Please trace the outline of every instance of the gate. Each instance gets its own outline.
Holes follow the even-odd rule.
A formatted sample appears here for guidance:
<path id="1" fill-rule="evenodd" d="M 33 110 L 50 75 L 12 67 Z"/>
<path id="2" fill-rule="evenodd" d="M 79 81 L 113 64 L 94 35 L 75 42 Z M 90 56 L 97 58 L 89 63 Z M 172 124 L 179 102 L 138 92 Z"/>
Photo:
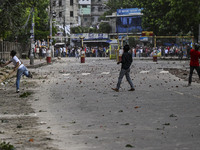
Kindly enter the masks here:
<path id="1" fill-rule="evenodd" d="M 28 53 L 30 48 L 30 44 L 23 44 L 15 42 L 1 41 L 0 42 L 0 60 L 6 61 L 10 59 L 10 53 L 13 49 L 14 50 L 17 52 L 17 55 L 20 59 L 22 55 L 22 53 L 27 53 L 27 57 L 28 55 Z"/>

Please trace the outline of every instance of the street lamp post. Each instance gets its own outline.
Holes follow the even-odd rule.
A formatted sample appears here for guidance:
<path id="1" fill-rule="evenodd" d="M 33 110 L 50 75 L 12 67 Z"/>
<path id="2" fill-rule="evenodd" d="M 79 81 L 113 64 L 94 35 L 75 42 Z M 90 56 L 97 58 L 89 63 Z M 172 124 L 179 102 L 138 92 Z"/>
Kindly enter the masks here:
<path id="1" fill-rule="evenodd" d="M 52 20 L 53 16 L 52 7 L 52 0 L 50 0 L 50 30 L 49 43 L 49 50 L 50 56 L 51 58 L 52 50 Z M 50 60 L 50 62 L 51 62 L 51 61 Z"/>

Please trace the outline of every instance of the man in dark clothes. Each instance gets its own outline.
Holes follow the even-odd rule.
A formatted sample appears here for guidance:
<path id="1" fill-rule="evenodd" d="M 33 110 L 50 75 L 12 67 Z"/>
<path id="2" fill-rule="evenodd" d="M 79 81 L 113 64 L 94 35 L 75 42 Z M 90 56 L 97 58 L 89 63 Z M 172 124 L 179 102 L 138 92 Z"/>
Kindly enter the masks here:
<path id="1" fill-rule="evenodd" d="M 122 63 L 121 70 L 119 75 L 118 82 L 116 88 L 112 88 L 114 91 L 119 92 L 120 85 L 122 80 L 125 74 L 127 80 L 131 87 L 132 88 L 128 91 L 134 91 L 135 89 L 129 74 L 130 72 L 130 68 L 132 61 L 132 57 L 131 53 L 128 52 L 130 49 L 129 45 L 125 45 L 124 48 L 124 52 L 122 56 L 122 60 L 121 61 L 116 64 L 118 64 Z"/>
<path id="2" fill-rule="evenodd" d="M 190 86 L 192 81 L 192 75 L 194 70 L 194 68 L 197 72 L 200 80 L 200 71 L 199 64 L 200 52 L 198 51 L 199 49 L 199 45 L 196 44 L 195 47 L 195 49 L 191 49 L 190 54 L 191 59 L 190 60 L 190 72 L 188 86 Z"/>

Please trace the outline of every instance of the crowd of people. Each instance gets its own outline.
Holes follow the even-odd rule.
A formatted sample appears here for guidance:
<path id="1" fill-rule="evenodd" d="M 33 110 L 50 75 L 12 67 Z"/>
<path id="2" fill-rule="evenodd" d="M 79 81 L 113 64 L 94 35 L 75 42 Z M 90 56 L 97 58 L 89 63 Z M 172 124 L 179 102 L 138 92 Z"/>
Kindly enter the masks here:
<path id="1" fill-rule="evenodd" d="M 84 48 L 75 46 L 73 47 L 55 47 L 54 54 L 55 57 L 59 57 L 57 56 L 64 57 L 74 57 L 79 58 L 81 56 L 81 52 L 83 51 L 87 57 L 105 57 L 107 56 L 107 52 L 108 48 L 104 47 L 98 47 L 100 48 L 94 47 L 82 47 Z"/>
<path id="2" fill-rule="evenodd" d="M 169 57 L 169 56 L 171 57 L 176 56 L 181 58 L 185 55 L 188 59 L 190 55 L 189 56 L 189 52 L 191 48 L 191 46 L 189 45 L 185 45 L 183 46 L 160 46 L 155 48 L 153 47 L 144 46 L 140 47 L 142 46 L 138 46 L 135 48 L 133 47 L 132 49 L 133 57 L 152 57 L 154 55 L 155 51 L 158 56 Z"/>
<path id="3" fill-rule="evenodd" d="M 156 47 L 148 46 L 143 46 L 137 45 L 134 47 L 130 48 L 131 54 L 132 52 L 132 57 L 152 57 L 156 54 L 157 56 L 168 57 L 173 57 L 175 56 L 180 58 L 181 60 L 184 56 L 188 58 L 190 57 L 189 51 L 190 53 L 191 45 L 187 44 L 183 45 L 175 45 L 177 44 L 170 46 L 159 46 L 155 48 Z M 107 47 L 101 46 L 103 47 L 90 47 L 84 46 L 82 50 L 82 47 L 74 46 L 68 46 L 60 45 L 56 46 L 55 44 L 53 52 L 54 57 L 74 57 L 78 58 L 80 57 L 82 52 L 84 52 L 85 56 L 88 57 L 108 57 L 110 53 L 110 51 L 111 50 L 112 51 L 111 53 L 115 53 L 116 49 L 114 51 Z M 35 49 L 34 53 L 36 58 L 45 58 L 48 50 L 47 42 L 46 42 L 43 40 L 42 42 L 38 41 L 37 41 L 35 45 Z"/>

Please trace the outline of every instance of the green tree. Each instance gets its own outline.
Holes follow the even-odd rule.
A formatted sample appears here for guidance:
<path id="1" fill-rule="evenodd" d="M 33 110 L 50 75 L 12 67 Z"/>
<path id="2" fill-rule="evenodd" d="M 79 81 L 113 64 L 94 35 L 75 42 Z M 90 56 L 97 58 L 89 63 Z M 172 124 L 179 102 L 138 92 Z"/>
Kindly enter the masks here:
<path id="1" fill-rule="evenodd" d="M 176 35 L 182 33 L 182 34 L 186 34 L 190 32 L 197 37 L 198 29 L 198 25 L 200 21 L 200 1 L 198 0 L 189 0 L 191 1 L 183 0 L 157 0 L 153 1 L 149 0 L 136 0 L 139 7 L 144 9 L 143 10 L 143 19 L 142 23 L 145 30 L 152 30 L 157 35 Z"/>
<path id="2" fill-rule="evenodd" d="M 100 22 L 99 28 L 99 32 L 102 33 L 110 33 L 111 31 L 111 25 L 110 27 L 109 23 L 105 22 L 101 23 Z"/>
<path id="3" fill-rule="evenodd" d="M 49 16 L 48 14 L 49 0 L 3 0 L 5 1 L 1 1 L 0 10 L 0 38 L 1 38 L 12 41 L 16 40 L 16 39 L 21 42 L 26 42 L 29 40 L 30 36 L 30 32 L 32 21 L 31 23 L 32 18 L 31 13 L 32 13 L 32 9 L 34 9 L 35 23 L 35 39 L 46 39 L 49 34 Z M 54 35 L 56 31 L 55 27 L 53 27 L 53 35 Z"/>
<path id="4" fill-rule="evenodd" d="M 78 27 L 72 27 L 70 28 L 71 32 L 71 34 L 85 33 L 98 33 L 98 30 L 96 28 L 86 27 L 80 26 L 76 26 Z"/>
<path id="5" fill-rule="evenodd" d="M 1 1 L 0 8 L 0 38 L 2 38 L 4 39 L 11 35 L 12 33 L 16 33 L 23 25 L 24 21 L 24 17 L 23 17 L 26 10 L 23 9 L 24 4 L 22 0 L 13 0 L 11 1 L 7 0 L 3 0 L 5 1 Z"/>
<path id="6" fill-rule="evenodd" d="M 107 4 L 106 2 L 106 7 L 109 9 L 106 13 L 105 11 L 105 15 L 111 15 L 112 13 L 117 11 L 117 9 L 124 8 L 133 8 L 137 7 L 137 4 L 135 0 L 108 0 Z"/>
<path id="7" fill-rule="evenodd" d="M 155 1 L 149 0 L 109 0 L 106 4 L 107 8 L 109 8 L 109 11 L 105 12 L 104 15 L 111 15 L 112 13 L 117 11 L 117 9 L 124 8 L 143 8 L 142 25 L 143 29 L 146 30 L 152 31 L 157 35 L 176 35 L 183 34 L 185 35 L 191 32 L 196 38 L 198 34 L 198 28 L 200 21 L 200 1 L 198 0 L 153 0 Z M 104 19 L 106 18 L 104 17 L 100 17 Z"/>

